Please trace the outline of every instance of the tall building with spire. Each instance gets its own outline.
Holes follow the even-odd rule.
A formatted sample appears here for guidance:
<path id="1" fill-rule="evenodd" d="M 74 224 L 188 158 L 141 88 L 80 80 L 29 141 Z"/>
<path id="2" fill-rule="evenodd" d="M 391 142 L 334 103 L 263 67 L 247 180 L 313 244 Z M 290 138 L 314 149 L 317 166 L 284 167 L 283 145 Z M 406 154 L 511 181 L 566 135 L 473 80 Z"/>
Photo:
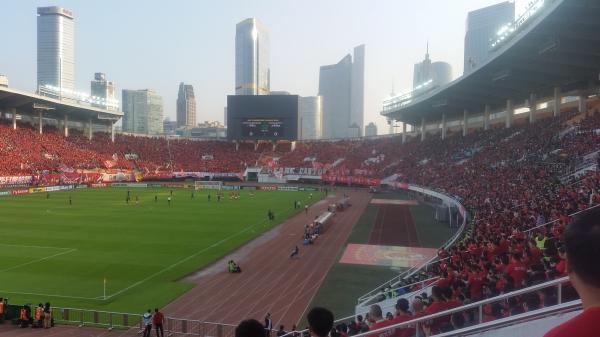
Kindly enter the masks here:
<path id="1" fill-rule="evenodd" d="M 249 18 L 244 20 L 236 25 L 235 50 L 235 91 L 236 95 L 268 95 L 270 92 L 269 34 L 267 28 L 255 18 Z"/>
<path id="2" fill-rule="evenodd" d="M 192 127 L 196 126 L 196 102 L 193 87 L 194 86 L 181 82 L 179 86 L 178 96 L 176 106 L 177 127 Z"/>
<path id="3" fill-rule="evenodd" d="M 425 57 L 423 61 L 414 65 L 413 80 L 413 90 L 419 89 L 424 85 L 428 83 L 433 86 L 442 86 L 452 81 L 452 69 L 451 65 L 445 62 L 432 62 L 429 53 L 429 47 L 427 42 L 427 47 Z"/>

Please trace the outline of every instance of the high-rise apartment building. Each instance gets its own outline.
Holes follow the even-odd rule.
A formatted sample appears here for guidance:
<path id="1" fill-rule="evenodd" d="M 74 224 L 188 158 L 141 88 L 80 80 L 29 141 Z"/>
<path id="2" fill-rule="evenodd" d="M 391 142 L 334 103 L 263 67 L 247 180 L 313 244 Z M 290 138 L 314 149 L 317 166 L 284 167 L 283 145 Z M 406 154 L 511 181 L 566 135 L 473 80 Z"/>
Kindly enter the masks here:
<path id="1" fill-rule="evenodd" d="M 345 138 L 358 136 L 362 133 L 364 126 L 364 72 L 365 46 L 361 45 L 354 48 L 354 61 L 352 55 L 348 54 L 336 64 L 331 65 L 321 66 L 319 77 L 319 94 L 322 98 L 322 138 L 330 139 L 333 138 Z"/>
<path id="2" fill-rule="evenodd" d="M 157 135 L 163 133 L 163 104 L 162 97 L 154 91 L 149 89 L 143 90 L 122 90 L 122 109 L 124 114 L 122 121 L 123 125 L 122 128 L 124 132 L 143 134 Z"/>
<path id="3" fill-rule="evenodd" d="M 249 18 L 244 20 L 236 25 L 235 50 L 235 91 L 236 95 L 265 95 L 269 94 L 270 90 L 269 36 L 267 28 L 255 18 Z"/>
<path id="4" fill-rule="evenodd" d="M 464 74 L 468 74 L 475 69 L 483 65 L 489 58 L 492 41 L 496 36 L 499 29 L 505 25 L 513 22 L 515 18 L 515 3 L 508 1 L 473 11 L 468 14 L 466 25 L 466 30 L 464 50 Z"/>
<path id="5" fill-rule="evenodd" d="M 193 87 L 194 86 L 181 82 L 179 86 L 178 98 L 177 99 L 176 107 L 177 127 L 194 127 L 196 124 L 196 102 Z"/>
<path id="6" fill-rule="evenodd" d="M 105 73 L 94 73 L 94 79 L 91 83 L 91 102 L 92 106 L 99 107 L 107 110 L 114 111 L 118 110 L 119 107 L 118 102 L 116 99 L 115 90 L 115 84 L 111 81 L 107 81 Z"/>
<path id="7" fill-rule="evenodd" d="M 70 10 L 60 7 L 37 7 L 37 80 L 38 88 L 48 85 L 54 87 L 59 94 L 59 98 L 63 98 L 63 92 L 70 93 L 74 91 L 75 87 L 74 32 L 74 19 L 73 14 Z"/>

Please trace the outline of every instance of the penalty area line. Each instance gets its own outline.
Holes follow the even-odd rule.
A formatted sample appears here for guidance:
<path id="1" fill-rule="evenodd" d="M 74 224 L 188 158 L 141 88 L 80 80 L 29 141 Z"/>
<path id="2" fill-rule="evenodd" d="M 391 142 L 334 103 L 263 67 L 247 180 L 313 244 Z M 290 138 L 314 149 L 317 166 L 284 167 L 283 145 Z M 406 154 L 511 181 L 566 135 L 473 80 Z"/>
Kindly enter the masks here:
<path id="1" fill-rule="evenodd" d="M 14 266 L 0 270 L 0 273 L 9 271 L 23 267 L 29 265 L 47 260 L 55 257 L 73 252 L 77 250 L 78 249 L 69 249 L 69 250 L 55 254 L 41 258 L 27 262 Z"/>
<path id="2" fill-rule="evenodd" d="M 8 244 L 0 243 L 0 246 L 13 247 L 29 248 L 44 249 L 48 249 L 65 250 L 69 250 L 74 248 L 68 247 L 58 247 L 46 246 L 28 245 L 12 244 Z"/>

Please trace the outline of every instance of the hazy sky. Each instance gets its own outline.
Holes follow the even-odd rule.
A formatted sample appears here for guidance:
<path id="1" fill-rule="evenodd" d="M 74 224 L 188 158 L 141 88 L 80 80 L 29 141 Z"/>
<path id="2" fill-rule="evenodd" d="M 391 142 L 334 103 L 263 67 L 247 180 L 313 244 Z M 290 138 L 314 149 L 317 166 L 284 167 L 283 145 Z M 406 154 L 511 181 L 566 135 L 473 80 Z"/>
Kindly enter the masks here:
<path id="1" fill-rule="evenodd" d="M 35 92 L 36 80 L 36 7 L 56 5 L 72 9 L 75 17 L 75 31 L 76 89 L 88 92 L 94 72 L 105 72 L 109 80 L 115 81 L 120 96 L 121 89 L 155 89 L 163 96 L 165 116 L 175 120 L 175 104 L 179 82 L 183 81 L 194 86 L 198 106 L 197 121 L 222 120 L 227 95 L 234 92 L 234 43 L 236 23 L 248 17 L 258 17 L 270 30 L 271 90 L 282 90 L 305 96 L 317 95 L 319 66 L 338 62 L 358 44 L 366 44 L 365 123 L 376 122 L 380 133 L 387 133 L 386 121 L 379 115 L 382 99 L 389 95 L 394 81 L 396 93 L 411 87 L 413 64 L 424 58 L 426 42 L 429 41 L 431 59 L 452 64 L 455 78 L 462 73 L 465 24 L 468 11 L 500 2 L 501 0 L 335 0 L 167 0 L 1 0 L 0 5 L 0 26 L 3 32 L 0 53 L 0 74 L 7 74 L 11 87 Z M 527 0 L 517 0 L 517 14 L 521 11 Z"/>

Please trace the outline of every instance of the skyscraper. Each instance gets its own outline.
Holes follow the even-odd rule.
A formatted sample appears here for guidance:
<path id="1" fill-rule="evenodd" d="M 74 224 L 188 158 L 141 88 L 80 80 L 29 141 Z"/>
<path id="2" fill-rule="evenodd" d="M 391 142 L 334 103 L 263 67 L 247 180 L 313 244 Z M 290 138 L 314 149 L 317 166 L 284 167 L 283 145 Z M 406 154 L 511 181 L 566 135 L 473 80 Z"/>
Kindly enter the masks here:
<path id="1" fill-rule="evenodd" d="M 299 97 L 299 106 L 300 130 L 299 139 L 320 139 L 322 135 L 322 98 L 319 96 L 312 96 L 308 97 Z"/>
<path id="2" fill-rule="evenodd" d="M 179 86 L 179 90 L 178 94 L 176 111 L 177 119 L 177 127 L 194 127 L 196 124 L 196 102 L 193 87 L 194 86 L 181 82 Z"/>
<path id="3" fill-rule="evenodd" d="M 37 7 L 37 81 L 38 87 L 48 85 L 57 88 L 61 99 L 63 91 L 72 92 L 75 87 L 74 35 L 74 19 L 73 14 L 70 10 L 60 7 Z"/>
<path id="4" fill-rule="evenodd" d="M 365 127 L 365 136 L 368 137 L 372 137 L 377 136 L 378 132 L 377 130 L 377 126 L 372 122 L 371 122 L 366 126 Z"/>
<path id="5" fill-rule="evenodd" d="M 469 12 L 467 19 L 464 52 L 464 74 L 467 74 L 484 64 L 489 58 L 489 54 L 491 46 L 491 41 L 501 27 L 514 21 L 515 17 L 515 2 L 505 2 Z"/>
<path id="6" fill-rule="evenodd" d="M 429 87 L 434 86 L 442 86 L 452 81 L 452 69 L 451 65 L 445 62 L 432 62 L 429 56 L 428 49 L 423 61 L 414 65 L 413 80 L 413 90 L 417 90 L 427 83 L 430 83 Z"/>
<path id="7" fill-rule="evenodd" d="M 93 82 L 91 80 L 91 86 L 92 106 L 99 107 L 108 110 L 114 111 L 118 110 L 119 106 L 115 96 L 115 84 L 111 81 L 107 81 L 105 73 L 95 73 Z"/>
<path id="8" fill-rule="evenodd" d="M 269 36 L 267 28 L 255 18 L 249 18 L 236 25 L 235 52 L 235 91 L 236 95 L 266 95 L 270 93 L 269 42 Z"/>
<path id="9" fill-rule="evenodd" d="M 154 91 L 149 89 L 143 90 L 123 90 L 122 93 L 123 126 L 122 127 L 124 132 L 129 132 L 133 133 L 157 135 L 163 133 L 163 106 L 162 97 Z"/>
<path id="10" fill-rule="evenodd" d="M 319 77 L 319 96 L 322 96 L 322 138 L 342 138 L 353 137 L 362 134 L 364 127 L 364 68 L 365 46 L 361 45 L 354 48 L 354 63 L 352 55 L 348 54 L 336 64 L 332 65 L 321 66 Z"/>

